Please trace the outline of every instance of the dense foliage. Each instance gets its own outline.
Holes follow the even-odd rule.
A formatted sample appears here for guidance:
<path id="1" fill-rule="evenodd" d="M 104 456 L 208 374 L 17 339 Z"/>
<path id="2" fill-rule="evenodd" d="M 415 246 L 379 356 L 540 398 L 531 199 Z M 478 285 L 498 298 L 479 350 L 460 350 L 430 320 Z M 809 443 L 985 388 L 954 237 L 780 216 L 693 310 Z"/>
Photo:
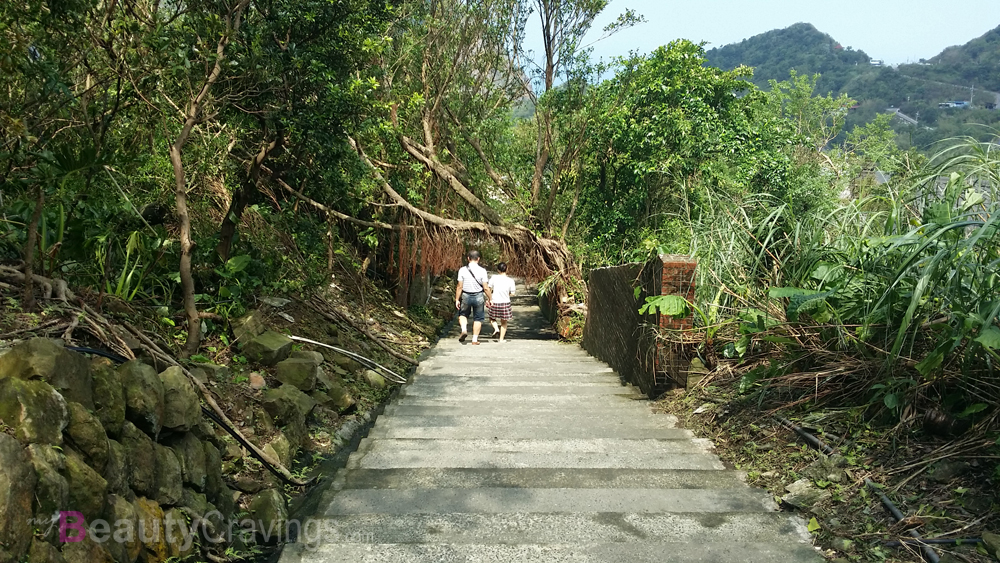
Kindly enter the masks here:
<path id="1" fill-rule="evenodd" d="M 338 263 L 379 280 L 407 305 L 411 280 L 456 267 L 466 244 L 484 247 L 490 259 L 506 258 L 514 273 L 548 281 L 565 312 L 585 296 L 579 279 L 588 267 L 645 259 L 653 251 L 696 255 L 703 264 L 697 303 L 662 305 L 699 310 L 709 351 L 739 358 L 775 348 L 788 355 L 765 373 L 811 373 L 828 358 L 854 357 L 860 367 L 841 378 L 893 409 L 917 393 L 959 393 L 956 406 L 993 398 L 992 367 L 997 351 L 995 187 L 1000 180 L 993 146 L 969 139 L 926 164 L 916 150 L 903 151 L 879 97 L 857 103 L 839 90 L 866 89 L 891 101 L 905 91 L 901 71 L 871 68 L 864 53 L 841 48 L 805 24 L 711 52 L 683 39 L 607 67 L 591 63 L 581 40 L 607 2 L 596 0 L 367 1 L 269 0 L 194 0 L 184 3 L 37 2 L 33 10 L 0 7 L 0 65 L 9 81 L 0 99 L 0 194 L 3 211 L 0 240 L 4 280 L 64 277 L 76 288 L 152 306 L 191 354 L 199 349 L 202 328 L 225 335 L 225 320 L 242 313 L 258 293 L 320 286 Z M 529 25 L 541 25 L 547 48 L 541 61 L 532 60 L 523 38 Z M 604 32 L 609 34 L 640 20 L 628 12 Z M 735 63 L 761 57 L 763 74 Z M 21 306 L 31 309 L 35 293 L 28 282 Z M 974 121 L 990 117 L 978 110 L 961 114 Z M 778 48 L 787 40 L 804 44 L 801 49 Z M 794 62 L 773 57 L 795 52 Z"/>

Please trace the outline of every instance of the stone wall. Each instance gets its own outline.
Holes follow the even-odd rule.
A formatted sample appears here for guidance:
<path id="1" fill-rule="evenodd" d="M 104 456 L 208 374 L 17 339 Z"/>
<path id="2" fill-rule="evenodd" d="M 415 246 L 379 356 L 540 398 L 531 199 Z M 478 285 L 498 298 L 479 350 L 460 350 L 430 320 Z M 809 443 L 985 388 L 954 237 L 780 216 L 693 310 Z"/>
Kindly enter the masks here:
<path id="1" fill-rule="evenodd" d="M 175 366 L 160 372 L 137 359 L 117 366 L 102 357 L 92 360 L 64 348 L 60 340 L 34 339 L 21 343 L 0 355 L 0 563 L 32 562 L 158 562 L 198 554 L 197 544 L 226 535 L 226 527 L 235 510 L 235 494 L 223 480 L 223 458 L 233 459 L 232 447 L 202 415 L 199 391 L 183 372 Z M 284 498 L 272 489 L 259 492 L 249 503 L 251 517 L 271 522 L 285 518 Z M 274 402 L 290 413 L 295 397 L 274 397 Z M 95 528 L 99 521 L 107 522 L 108 528 Z"/>
<path id="2" fill-rule="evenodd" d="M 696 268 L 696 261 L 683 256 L 663 255 L 644 264 L 635 263 L 592 270 L 588 282 L 587 319 L 584 331 L 583 347 L 593 356 L 607 363 L 629 383 L 638 387 L 643 393 L 653 396 L 685 379 L 687 370 L 686 355 L 658 342 L 656 338 L 656 327 L 678 329 L 691 328 L 692 318 L 678 319 L 654 314 L 641 316 L 638 311 L 648 296 L 676 294 L 693 300 Z"/>

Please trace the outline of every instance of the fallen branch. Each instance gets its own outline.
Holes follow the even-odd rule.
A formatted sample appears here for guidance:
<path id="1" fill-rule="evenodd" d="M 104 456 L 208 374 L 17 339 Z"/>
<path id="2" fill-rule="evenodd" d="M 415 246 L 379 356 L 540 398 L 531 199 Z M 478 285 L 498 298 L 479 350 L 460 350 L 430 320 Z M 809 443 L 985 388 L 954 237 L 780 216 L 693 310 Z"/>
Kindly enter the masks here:
<path id="1" fill-rule="evenodd" d="M 396 351 L 380 339 L 358 323 L 342 314 L 334 310 L 327 310 L 322 308 L 317 304 L 312 301 L 304 302 L 304 303 L 326 318 L 334 322 L 345 322 L 370 339 L 377 345 L 392 356 L 411 365 L 419 365 L 418 361 L 410 357 Z"/>
<path id="2" fill-rule="evenodd" d="M 305 481 L 295 478 L 288 469 L 284 467 L 281 463 L 265 453 L 245 437 L 238 428 L 228 417 L 215 400 L 206 386 L 173 358 L 156 345 L 149 337 L 128 322 L 122 324 L 137 338 L 144 344 L 148 352 L 165 363 L 179 368 L 197 387 L 212 410 L 230 429 L 241 437 L 243 441 L 253 449 L 255 455 L 274 467 L 289 482 L 299 486 L 309 485 L 309 481 Z"/>

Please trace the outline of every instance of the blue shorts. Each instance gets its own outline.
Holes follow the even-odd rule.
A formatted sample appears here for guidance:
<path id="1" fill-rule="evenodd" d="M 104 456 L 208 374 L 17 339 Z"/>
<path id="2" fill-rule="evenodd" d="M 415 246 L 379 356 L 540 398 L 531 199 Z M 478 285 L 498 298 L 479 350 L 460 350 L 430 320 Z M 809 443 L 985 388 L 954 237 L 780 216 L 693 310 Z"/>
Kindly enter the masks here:
<path id="1" fill-rule="evenodd" d="M 472 294 L 462 292 L 460 314 L 460 316 L 472 317 L 473 321 L 478 322 L 485 322 L 485 295 L 483 292 Z"/>

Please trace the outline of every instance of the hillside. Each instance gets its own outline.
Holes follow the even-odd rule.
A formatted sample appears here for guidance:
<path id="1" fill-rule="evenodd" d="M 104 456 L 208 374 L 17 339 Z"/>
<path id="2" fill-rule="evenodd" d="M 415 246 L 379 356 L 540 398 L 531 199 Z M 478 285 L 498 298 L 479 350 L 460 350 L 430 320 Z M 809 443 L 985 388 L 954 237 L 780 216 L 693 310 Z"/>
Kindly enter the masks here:
<path id="1" fill-rule="evenodd" d="M 787 28 L 774 30 L 728 45 L 710 50 L 705 54 L 711 65 L 728 70 L 744 64 L 755 68 L 754 84 L 766 89 L 769 79 L 786 80 L 791 70 L 796 70 L 800 74 L 822 73 L 822 77 L 818 85 L 820 91 L 840 91 L 846 83 L 860 71 L 870 68 L 870 57 L 863 51 L 856 51 L 849 47 L 844 47 L 828 34 L 823 33 L 811 24 L 797 23 Z"/>
<path id="2" fill-rule="evenodd" d="M 818 93 L 846 94 L 859 102 L 848 121 L 848 127 L 868 121 L 878 113 L 890 107 L 900 108 L 904 114 L 919 120 L 919 126 L 912 126 L 900 121 L 896 123 L 901 145 L 929 149 L 938 141 L 960 135 L 971 135 L 983 138 L 992 137 L 989 127 L 1000 123 L 1000 113 L 989 108 L 1000 105 L 1000 76 L 994 71 L 1000 60 L 1000 27 L 963 45 L 948 48 L 938 55 L 921 63 L 887 67 L 873 66 L 866 52 L 843 47 L 833 37 L 820 31 L 810 24 L 800 23 L 784 29 L 770 31 L 744 40 L 708 51 L 705 55 L 712 66 L 728 69 L 744 64 L 755 68 L 753 82 L 764 89 L 770 80 L 787 80 L 791 69 L 800 74 L 822 74 L 817 86 Z M 940 108 L 939 103 L 953 100 L 972 101 L 972 109 Z"/>

